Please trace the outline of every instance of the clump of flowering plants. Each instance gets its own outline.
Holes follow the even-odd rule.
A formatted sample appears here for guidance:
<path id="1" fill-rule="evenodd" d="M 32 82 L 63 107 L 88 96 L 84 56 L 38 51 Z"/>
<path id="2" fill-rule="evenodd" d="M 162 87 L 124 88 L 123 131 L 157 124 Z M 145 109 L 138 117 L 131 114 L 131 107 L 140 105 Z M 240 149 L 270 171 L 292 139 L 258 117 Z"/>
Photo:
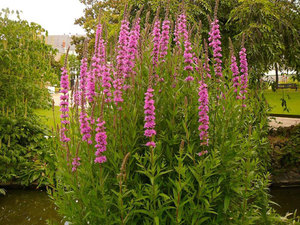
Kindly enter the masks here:
<path id="1" fill-rule="evenodd" d="M 272 224 L 269 214 L 268 198 L 266 192 L 268 181 L 264 172 L 262 158 L 266 151 L 264 135 L 266 119 L 262 105 L 258 101 L 260 97 L 259 93 L 247 89 L 247 64 L 246 49 L 242 47 L 240 61 L 232 55 L 232 65 L 223 63 L 221 51 L 221 36 L 216 15 L 211 25 L 210 38 L 206 49 L 200 44 L 195 44 L 193 33 L 201 31 L 191 32 L 183 9 L 178 15 L 174 31 L 171 30 L 171 20 L 168 14 L 161 21 L 156 15 L 151 31 L 149 23 L 142 27 L 138 17 L 131 22 L 126 12 L 122 21 L 119 38 L 113 53 L 107 55 L 106 42 L 103 38 L 101 24 L 97 25 L 95 51 L 89 66 L 86 55 L 82 60 L 79 90 L 80 99 L 78 108 L 68 103 L 67 80 L 67 70 L 63 68 L 63 106 L 69 106 L 70 112 L 62 114 L 63 123 L 59 129 L 64 135 L 56 150 L 56 155 L 58 168 L 52 194 L 61 214 L 73 224 L 189 224 Z M 237 93 L 243 97 L 237 99 Z"/>

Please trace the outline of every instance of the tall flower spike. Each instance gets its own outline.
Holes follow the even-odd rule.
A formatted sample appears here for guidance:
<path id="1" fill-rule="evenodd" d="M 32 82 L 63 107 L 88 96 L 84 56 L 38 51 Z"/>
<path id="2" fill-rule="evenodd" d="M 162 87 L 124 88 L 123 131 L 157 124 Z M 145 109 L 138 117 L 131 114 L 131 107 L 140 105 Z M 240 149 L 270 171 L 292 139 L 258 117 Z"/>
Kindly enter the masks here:
<path id="1" fill-rule="evenodd" d="M 153 44 L 152 57 L 153 65 L 155 68 L 158 64 L 159 54 L 160 48 L 160 44 L 161 32 L 160 27 L 161 23 L 159 19 L 157 18 L 156 18 L 153 29 L 152 33 L 153 39 Z"/>
<path id="2" fill-rule="evenodd" d="M 206 41 L 204 39 L 205 54 L 204 71 L 205 69 L 206 75 L 208 78 L 211 78 L 210 69 L 209 62 L 210 60 L 208 54 L 208 46 Z"/>
<path id="3" fill-rule="evenodd" d="M 154 104 L 155 102 L 153 98 L 154 94 L 153 96 L 154 88 L 153 90 L 150 86 L 147 90 L 147 91 L 145 94 L 145 102 L 144 109 L 145 119 L 145 123 L 144 128 L 146 129 L 144 133 L 145 136 L 150 138 L 150 142 L 149 140 L 146 144 L 146 146 L 150 146 L 155 147 L 156 145 L 154 141 L 152 140 L 155 135 L 156 135 L 155 126 L 155 108 Z"/>
<path id="4" fill-rule="evenodd" d="M 189 71 L 193 71 L 193 55 L 191 51 L 192 51 L 191 43 L 189 39 L 189 34 L 186 28 L 186 18 L 185 14 L 182 14 L 182 28 L 183 28 L 182 32 L 184 36 L 183 35 L 184 41 L 184 61 L 185 65 L 184 70 Z"/>
<path id="5" fill-rule="evenodd" d="M 107 147 L 107 137 L 105 129 L 107 128 L 103 125 L 105 125 L 105 121 L 104 121 L 100 118 L 97 119 L 98 124 L 97 122 L 96 134 L 95 139 L 97 143 L 95 146 L 96 150 L 95 155 L 96 157 L 94 161 L 95 163 L 99 163 L 100 164 L 106 162 L 107 160 L 106 156 L 103 155 L 103 152 L 105 152 Z"/>
<path id="6" fill-rule="evenodd" d="M 237 95 L 236 98 L 239 99 L 240 97 L 238 91 L 238 87 L 240 86 L 239 79 L 240 81 L 239 73 L 238 64 L 237 66 L 236 58 L 234 54 L 234 47 L 233 47 L 231 39 L 229 37 L 230 48 L 231 62 L 231 66 L 230 66 L 232 73 L 232 79 L 233 83 L 234 91 Z"/>
<path id="7" fill-rule="evenodd" d="M 209 103 L 207 86 L 202 79 L 199 83 L 200 84 L 198 96 L 199 96 L 198 103 L 199 101 L 199 108 L 198 106 L 199 114 L 198 112 L 199 118 L 199 125 L 198 129 L 200 133 L 199 133 L 201 145 L 205 145 L 208 146 L 209 140 L 208 136 L 209 122 L 209 114 L 208 116 L 209 108 Z"/>
<path id="8" fill-rule="evenodd" d="M 242 96 L 243 101 L 246 97 L 247 90 L 248 84 L 248 68 L 247 57 L 246 50 L 242 44 L 242 48 L 239 54 L 240 58 L 240 67 L 241 75 L 240 79 L 241 87 L 240 93 Z M 241 106 L 246 107 L 246 105 L 244 104 Z"/>
<path id="9" fill-rule="evenodd" d="M 93 56 L 92 59 L 91 71 L 88 73 L 87 90 L 87 96 L 89 103 L 91 103 L 93 102 L 96 95 L 95 88 L 96 82 L 96 78 L 99 77 L 100 77 L 100 70 L 99 65 L 100 61 L 99 54 L 99 37 L 102 36 L 102 27 L 100 23 L 97 25 L 96 36 L 97 40 L 95 40 L 95 51 Z"/>
<path id="10" fill-rule="evenodd" d="M 129 34 L 128 49 L 128 54 L 127 67 L 128 65 L 127 72 L 129 74 L 131 74 L 135 65 L 135 59 L 137 55 L 138 51 L 138 44 L 140 36 L 140 18 L 136 18 L 136 19 L 131 30 Z"/>
<path id="11" fill-rule="evenodd" d="M 79 85 L 80 92 L 80 96 L 81 106 L 83 103 L 83 107 L 85 105 L 86 101 L 87 92 L 87 88 L 88 70 L 87 54 L 87 50 L 88 40 L 87 37 L 84 42 L 84 48 L 83 57 L 81 61 L 80 72 L 80 87 Z"/>
<path id="12" fill-rule="evenodd" d="M 167 54 L 168 47 L 169 43 L 170 23 L 170 20 L 168 18 L 168 8 L 167 11 L 166 16 L 162 24 L 162 31 L 160 41 L 160 52 L 159 50 L 160 56 L 160 60 L 161 58 L 163 62 L 165 61 L 164 59 Z"/>
<path id="13" fill-rule="evenodd" d="M 115 90 L 114 93 L 114 101 L 117 106 L 122 102 L 124 101 L 122 96 L 122 92 L 125 79 L 126 78 L 128 77 L 127 70 L 128 72 L 128 62 L 127 64 L 128 56 L 128 50 L 129 30 L 129 23 L 126 17 L 125 15 L 125 17 L 122 21 L 121 26 L 118 43 L 117 62 L 117 70 L 115 76 L 114 75 L 115 78 L 113 82 L 113 86 Z M 120 111 L 123 108 L 119 107 Z"/>
<path id="14" fill-rule="evenodd" d="M 82 140 L 87 142 L 88 144 L 92 144 L 91 135 L 91 128 L 89 122 L 88 116 L 85 109 L 86 105 L 87 87 L 89 75 L 88 69 L 87 56 L 87 40 L 86 38 L 84 45 L 84 55 L 82 61 L 81 59 L 80 75 L 80 79 L 81 99 L 81 109 L 79 119 L 80 127 L 80 131 L 83 136 L 82 135 Z"/>
<path id="15" fill-rule="evenodd" d="M 209 47 L 210 45 L 213 49 L 214 67 L 215 76 L 220 78 L 220 77 L 224 76 L 222 74 L 222 56 L 221 51 L 222 53 L 221 44 L 221 40 L 220 42 L 221 37 L 219 27 L 219 22 L 217 18 L 215 18 L 213 22 L 211 24 L 211 29 L 209 33 Z"/>
<path id="16" fill-rule="evenodd" d="M 62 112 L 61 117 L 61 126 L 62 124 L 61 131 L 61 141 L 65 143 L 70 141 L 70 137 L 69 139 L 66 134 L 68 130 L 68 124 L 70 124 L 70 121 L 68 120 L 69 116 L 68 111 L 69 113 L 69 93 L 68 95 L 69 89 L 69 78 L 67 68 L 67 60 L 68 56 L 69 48 L 68 49 L 65 58 L 65 60 L 64 67 L 61 69 L 62 71 L 60 86 L 61 88 L 60 93 L 62 93 L 62 95 L 60 97 L 60 111 Z"/>

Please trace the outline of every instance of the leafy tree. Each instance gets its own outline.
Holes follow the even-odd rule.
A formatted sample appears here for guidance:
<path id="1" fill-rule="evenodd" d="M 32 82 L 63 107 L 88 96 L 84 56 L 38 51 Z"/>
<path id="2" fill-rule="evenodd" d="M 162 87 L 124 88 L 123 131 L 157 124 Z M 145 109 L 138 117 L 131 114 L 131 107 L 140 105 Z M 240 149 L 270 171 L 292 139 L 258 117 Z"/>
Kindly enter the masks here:
<path id="1" fill-rule="evenodd" d="M 45 44 L 45 35 L 47 34 L 41 26 L 35 23 L 30 24 L 26 21 L 21 19 L 19 13 L 16 12 L 17 19 L 13 20 L 9 18 L 15 12 L 5 9 L 0 12 L 0 183 L 16 182 L 27 185 L 38 180 L 45 182 L 48 173 L 46 170 L 46 161 L 52 158 L 49 142 L 45 137 L 50 135 L 48 129 L 42 125 L 38 117 L 34 114 L 32 109 L 38 107 L 45 107 L 49 102 L 49 94 L 46 85 L 50 83 L 57 82 L 57 77 L 52 67 L 54 63 L 54 56 L 56 52 L 51 46 Z"/>
<path id="2" fill-rule="evenodd" d="M 21 19 L 18 12 L 16 14 L 17 20 L 10 19 L 9 16 L 15 13 L 8 10 L 10 9 L 4 9 L 0 14 L 0 103 L 2 114 L 27 114 L 28 108 L 35 107 L 42 107 L 48 100 L 48 92 L 45 87 L 48 82 L 54 82 L 57 78 L 51 66 L 51 62 L 56 52 L 51 46 L 45 44 L 45 38 L 46 32 L 41 26 L 35 23 L 30 24 L 26 21 Z"/>
<path id="3" fill-rule="evenodd" d="M 279 0 L 275 1 L 265 0 L 243 0 L 237 7 L 231 10 L 228 22 L 229 29 L 233 28 L 236 32 L 235 39 L 239 40 L 242 35 L 245 35 L 249 49 L 249 60 L 253 69 L 261 72 L 269 70 L 272 67 L 290 68 L 299 71 L 299 66 L 297 62 L 299 62 L 299 39 L 298 35 L 299 25 L 299 9 L 296 4 L 287 0 Z"/>
<path id="4" fill-rule="evenodd" d="M 298 36 L 299 26 L 299 6 L 296 1 L 282 0 L 225 0 L 220 2 L 218 13 L 218 17 L 220 21 L 223 43 L 223 51 L 224 55 L 229 55 L 229 46 L 228 37 L 232 37 L 236 45 L 240 44 L 244 34 L 246 38 L 249 50 L 248 54 L 251 73 L 253 80 L 260 80 L 261 75 L 275 65 L 279 65 L 280 68 L 287 68 L 295 70 L 299 73 L 299 40 Z M 124 7 L 127 2 L 131 9 L 131 14 L 133 17 L 140 8 L 143 7 L 143 12 L 141 16 L 142 24 L 145 20 L 146 12 L 150 11 L 151 18 L 155 16 L 157 7 L 161 8 L 160 17 L 164 18 L 168 3 L 170 8 L 170 16 L 174 19 L 181 7 L 182 1 L 178 0 L 171 1 L 149 0 L 151 1 L 139 0 L 120 1 L 108 0 L 101 1 L 95 0 L 80 0 L 80 2 L 86 5 L 84 16 L 77 19 L 74 23 L 83 27 L 87 31 L 87 36 L 91 39 L 90 46 L 90 52 L 93 51 L 95 29 L 98 21 L 99 12 L 101 8 L 101 21 L 107 24 L 107 30 L 108 42 L 113 42 L 118 31 L 119 24 L 124 12 Z M 201 19 L 203 25 L 201 32 L 204 38 L 207 38 L 209 28 L 208 15 L 212 16 L 215 3 L 215 0 L 187 0 L 184 6 L 188 16 L 188 20 L 196 26 Z M 83 43 L 85 37 L 73 37 L 73 42 L 76 46 L 79 57 L 82 57 Z"/>

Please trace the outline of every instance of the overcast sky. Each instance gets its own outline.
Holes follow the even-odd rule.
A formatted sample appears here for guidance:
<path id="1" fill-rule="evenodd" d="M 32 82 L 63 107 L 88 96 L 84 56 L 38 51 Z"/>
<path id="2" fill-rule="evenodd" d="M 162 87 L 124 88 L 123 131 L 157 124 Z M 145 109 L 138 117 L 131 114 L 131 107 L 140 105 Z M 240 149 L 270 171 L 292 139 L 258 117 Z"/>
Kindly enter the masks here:
<path id="1" fill-rule="evenodd" d="M 30 22 L 34 22 L 39 24 L 49 32 L 49 35 L 60 34 L 85 34 L 84 30 L 79 26 L 74 24 L 75 19 L 81 17 L 83 14 L 84 5 L 79 2 L 79 0 L 0 0 L 0 9 L 4 8 L 8 8 L 12 10 L 22 10 L 21 18 Z"/>

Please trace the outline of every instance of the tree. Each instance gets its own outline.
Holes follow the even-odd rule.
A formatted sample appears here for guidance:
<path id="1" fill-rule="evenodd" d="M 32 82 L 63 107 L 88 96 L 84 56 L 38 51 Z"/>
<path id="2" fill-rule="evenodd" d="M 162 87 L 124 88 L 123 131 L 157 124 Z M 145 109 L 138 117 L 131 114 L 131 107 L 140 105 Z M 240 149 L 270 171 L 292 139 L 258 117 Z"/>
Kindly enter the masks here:
<path id="1" fill-rule="evenodd" d="M 223 55 L 229 55 L 229 45 L 228 38 L 233 36 L 234 45 L 237 46 L 241 43 L 243 34 L 246 38 L 246 46 L 249 50 L 248 54 L 252 77 L 256 80 L 260 80 L 260 75 L 267 71 L 277 63 L 280 68 L 290 68 L 299 72 L 299 43 L 298 32 L 300 28 L 299 17 L 299 7 L 295 1 L 283 0 L 224 0 L 220 2 L 218 13 L 222 35 Z M 157 7 L 161 8 L 160 15 L 163 19 L 169 3 L 170 11 L 170 15 L 174 20 L 176 15 L 180 9 L 183 1 L 177 0 L 171 1 L 149 0 L 151 1 L 139 0 L 120 1 L 110 0 L 99 1 L 97 0 L 80 0 L 86 7 L 84 16 L 76 20 L 75 23 L 83 27 L 87 31 L 87 35 L 90 39 L 90 52 L 93 51 L 95 28 L 98 21 L 99 12 L 101 8 L 101 21 L 107 24 L 107 30 L 108 42 L 113 42 L 119 30 L 118 27 L 124 11 L 124 7 L 127 1 L 131 9 L 131 17 L 133 17 L 140 8 L 143 7 L 143 11 L 141 19 L 143 24 L 145 20 L 146 12 L 150 11 L 151 19 L 155 16 Z M 207 38 L 210 25 L 207 16 L 212 16 L 215 4 L 215 0 L 187 0 L 183 6 L 187 13 L 188 19 L 195 27 L 201 19 L 203 27 L 201 33 L 204 38 Z M 73 37 L 73 43 L 75 44 L 81 58 L 84 38 Z"/>
<path id="2" fill-rule="evenodd" d="M 249 50 L 249 59 L 252 69 L 261 72 L 268 71 L 271 67 L 288 68 L 299 71 L 299 45 L 299 39 L 298 35 L 299 25 L 299 9 L 296 4 L 287 0 L 279 0 L 275 1 L 267 0 L 242 0 L 238 7 L 232 9 L 228 23 L 230 28 L 235 27 L 237 32 L 235 38 L 238 41 L 243 34 L 246 38 L 246 44 Z"/>
<path id="3" fill-rule="evenodd" d="M 10 19 L 9 16 L 15 13 L 8 10 L 10 9 L 4 9 L 0 14 L 0 103 L 2 114 L 9 115 L 10 113 L 17 114 L 26 114 L 31 107 L 42 107 L 48 100 L 48 91 L 45 87 L 48 82 L 54 82 L 57 78 L 51 66 L 51 62 L 53 59 L 56 52 L 51 46 L 45 44 L 45 35 L 47 34 L 41 26 L 35 23 L 29 24 L 26 20 L 21 20 L 18 12 L 16 12 L 17 20 Z"/>

